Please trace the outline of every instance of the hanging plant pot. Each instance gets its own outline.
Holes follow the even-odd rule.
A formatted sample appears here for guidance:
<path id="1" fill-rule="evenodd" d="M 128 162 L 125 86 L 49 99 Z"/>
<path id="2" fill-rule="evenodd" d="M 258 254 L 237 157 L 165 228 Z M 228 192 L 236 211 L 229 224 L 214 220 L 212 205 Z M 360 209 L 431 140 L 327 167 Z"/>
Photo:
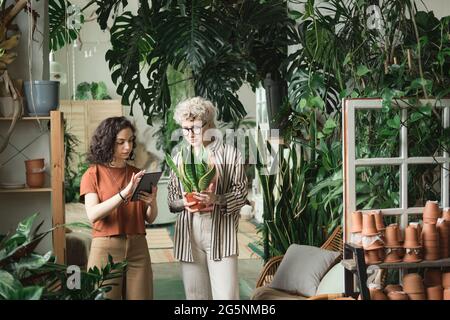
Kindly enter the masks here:
<path id="1" fill-rule="evenodd" d="M 27 111 L 30 116 L 48 116 L 52 110 L 56 110 L 59 105 L 59 91 L 60 81 L 55 81 L 35 80 L 31 82 L 26 80 L 24 83 L 24 88 L 27 105 Z"/>

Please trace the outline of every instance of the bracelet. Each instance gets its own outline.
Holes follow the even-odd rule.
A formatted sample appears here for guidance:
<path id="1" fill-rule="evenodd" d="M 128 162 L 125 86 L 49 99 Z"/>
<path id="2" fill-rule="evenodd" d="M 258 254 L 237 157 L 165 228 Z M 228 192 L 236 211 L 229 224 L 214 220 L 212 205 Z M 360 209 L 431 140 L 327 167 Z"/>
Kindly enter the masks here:
<path id="1" fill-rule="evenodd" d="M 118 193 L 121 198 L 125 203 L 126 201 L 126 199 L 122 196 L 120 190 Z"/>

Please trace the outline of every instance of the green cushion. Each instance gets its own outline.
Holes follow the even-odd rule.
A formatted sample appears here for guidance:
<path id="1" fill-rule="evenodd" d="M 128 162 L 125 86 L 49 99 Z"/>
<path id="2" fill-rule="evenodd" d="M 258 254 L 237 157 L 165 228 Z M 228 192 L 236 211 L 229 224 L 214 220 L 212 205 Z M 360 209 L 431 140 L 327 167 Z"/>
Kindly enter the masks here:
<path id="1" fill-rule="evenodd" d="M 338 263 L 326 273 L 322 279 L 317 289 L 316 295 L 325 294 L 340 293 L 344 293 L 344 268 L 341 263 Z"/>

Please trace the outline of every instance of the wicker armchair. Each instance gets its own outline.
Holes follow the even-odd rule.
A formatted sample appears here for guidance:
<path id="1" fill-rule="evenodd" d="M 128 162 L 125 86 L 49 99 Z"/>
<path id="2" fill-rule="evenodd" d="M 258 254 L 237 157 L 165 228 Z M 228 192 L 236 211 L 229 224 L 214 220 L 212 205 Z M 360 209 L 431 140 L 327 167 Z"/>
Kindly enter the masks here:
<path id="1" fill-rule="evenodd" d="M 272 258 L 266 263 L 260 275 L 256 284 L 256 288 L 268 285 L 273 279 L 273 277 L 277 269 L 281 262 L 283 255 L 281 255 Z M 342 259 L 343 246 L 342 231 L 341 227 L 339 225 L 333 232 L 327 240 L 321 247 L 323 249 L 339 252 L 341 252 L 341 256 L 340 259 Z M 320 297 L 321 299 L 326 298 L 324 297 Z M 318 298 L 317 297 L 310 297 L 312 298 Z"/>

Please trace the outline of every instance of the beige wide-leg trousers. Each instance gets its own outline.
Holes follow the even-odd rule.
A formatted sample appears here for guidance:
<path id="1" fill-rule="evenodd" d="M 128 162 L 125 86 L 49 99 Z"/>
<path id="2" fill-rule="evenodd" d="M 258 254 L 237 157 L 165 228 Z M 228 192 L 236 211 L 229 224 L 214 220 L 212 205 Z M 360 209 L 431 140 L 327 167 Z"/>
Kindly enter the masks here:
<path id="1" fill-rule="evenodd" d="M 125 260 L 128 262 L 126 276 L 122 278 L 118 278 L 105 283 L 114 283 L 112 290 L 105 294 L 108 299 L 118 300 L 122 299 L 131 300 L 149 300 L 153 299 L 153 277 L 150 258 L 149 251 L 145 235 L 126 235 L 122 236 L 117 236 L 97 237 L 93 238 L 88 263 L 88 269 L 96 265 L 99 269 L 106 265 L 108 261 L 108 253 L 112 256 L 115 263 Z"/>
<path id="2" fill-rule="evenodd" d="M 193 213 L 191 241 L 192 251 L 194 262 L 181 262 L 182 276 L 187 300 L 239 300 L 238 267 L 238 261 L 237 256 L 226 257 L 219 261 L 215 261 L 209 258 L 210 255 L 211 233 L 212 222 L 211 213 Z"/>

